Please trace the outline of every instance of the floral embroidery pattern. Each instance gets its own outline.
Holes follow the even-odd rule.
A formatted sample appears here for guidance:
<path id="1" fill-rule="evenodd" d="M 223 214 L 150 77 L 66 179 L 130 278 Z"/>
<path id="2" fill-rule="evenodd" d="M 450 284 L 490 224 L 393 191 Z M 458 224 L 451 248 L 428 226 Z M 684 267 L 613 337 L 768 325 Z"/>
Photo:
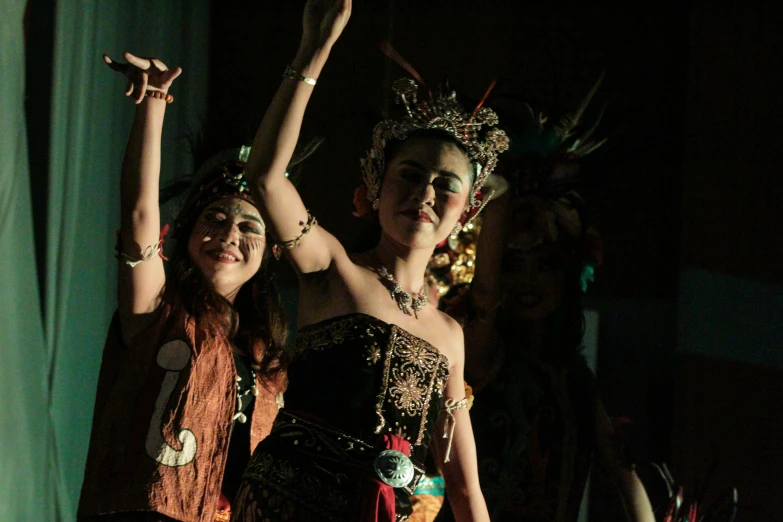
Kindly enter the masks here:
<path id="1" fill-rule="evenodd" d="M 391 333 L 385 354 L 382 384 L 376 405 L 376 414 L 379 420 L 374 433 L 393 430 L 392 426 L 387 425 L 384 408 L 390 406 L 402 411 L 401 416 L 407 415 L 420 420 L 418 433 L 412 444 L 417 446 L 422 443 L 426 430 L 428 410 L 433 394 L 441 398 L 448 376 L 448 361 L 438 350 L 425 341 L 392 324 Z M 398 429 L 405 440 L 411 440 L 410 435 Z"/>
<path id="2" fill-rule="evenodd" d="M 380 388 L 377 398 L 375 411 L 377 419 L 375 433 L 396 432 L 416 446 L 421 445 L 425 435 L 428 421 L 427 416 L 433 396 L 441 399 L 448 376 L 448 360 L 432 345 L 400 328 L 368 315 L 357 313 L 340 317 L 300 329 L 297 336 L 297 351 L 324 350 L 357 338 L 363 340 L 363 357 L 369 367 L 383 363 Z M 411 420 L 404 422 L 390 420 L 405 417 Z M 410 429 L 414 434 L 406 433 Z M 419 426 L 409 425 L 413 422 Z"/>
<path id="3" fill-rule="evenodd" d="M 395 403 L 409 415 L 413 415 L 421 411 L 423 406 L 425 395 L 428 390 L 425 386 L 420 385 L 418 376 L 411 372 L 402 371 L 395 367 L 392 371 L 392 375 L 394 383 L 390 388 L 389 394 L 395 399 Z"/>

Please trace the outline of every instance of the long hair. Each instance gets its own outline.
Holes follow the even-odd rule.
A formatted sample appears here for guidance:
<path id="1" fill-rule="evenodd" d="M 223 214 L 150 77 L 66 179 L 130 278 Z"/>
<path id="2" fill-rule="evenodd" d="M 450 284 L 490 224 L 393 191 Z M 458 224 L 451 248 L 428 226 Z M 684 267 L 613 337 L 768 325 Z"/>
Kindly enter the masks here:
<path id="1" fill-rule="evenodd" d="M 163 300 L 173 307 L 179 306 L 196 319 L 207 334 L 214 337 L 221 336 L 233 342 L 241 352 L 250 357 L 253 369 L 263 375 L 271 376 L 287 367 L 288 359 L 285 349 L 288 337 L 288 326 L 277 283 L 278 268 L 276 263 L 271 262 L 271 239 L 268 235 L 259 271 L 239 289 L 233 305 L 216 291 L 191 260 L 188 250 L 188 242 L 198 217 L 198 212 L 192 212 L 176 229 Z M 185 196 L 185 202 L 203 180 L 192 173 L 171 180 L 160 192 L 160 204 Z M 295 183 L 303 167 L 302 163 L 320 147 L 325 139 L 317 137 L 297 146 L 287 169 L 289 179 Z M 208 147 L 221 133 L 214 129 L 209 138 L 203 132 L 191 133 L 187 138 L 196 164 L 204 165 L 212 158 L 206 151 L 214 151 L 215 147 Z M 221 165 L 227 169 L 234 170 L 239 165 L 235 162 Z M 213 172 L 209 171 L 201 175 L 206 177 Z M 183 208 L 179 215 L 183 218 Z"/>
<path id="2" fill-rule="evenodd" d="M 233 342 L 237 348 L 251 359 L 253 369 L 263 375 L 271 375 L 285 368 L 288 362 L 284 350 L 288 333 L 288 327 L 275 279 L 274 263 L 270 262 L 271 248 L 265 247 L 261 265 L 257 273 L 240 288 L 233 305 L 216 291 L 193 262 L 188 252 L 188 242 L 195 224 L 195 218 L 183 227 L 175 240 L 164 295 L 166 301 L 174 307 L 180 306 L 198 322 L 208 336 L 215 337 L 221 336 Z"/>

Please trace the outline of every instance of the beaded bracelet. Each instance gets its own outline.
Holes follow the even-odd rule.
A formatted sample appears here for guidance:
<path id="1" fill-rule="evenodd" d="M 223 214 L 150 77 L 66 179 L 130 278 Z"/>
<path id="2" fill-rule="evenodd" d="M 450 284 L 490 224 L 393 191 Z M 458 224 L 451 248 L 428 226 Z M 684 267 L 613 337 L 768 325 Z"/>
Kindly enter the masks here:
<path id="1" fill-rule="evenodd" d="M 164 100 L 168 104 L 173 103 L 174 99 L 173 95 L 166 93 L 162 91 L 152 90 L 146 90 L 145 95 L 146 96 L 158 99 Z"/>
<path id="2" fill-rule="evenodd" d="M 317 81 L 315 78 L 307 77 L 303 76 L 289 65 L 287 65 L 283 73 L 283 77 L 306 83 L 312 86 L 315 86 Z"/>

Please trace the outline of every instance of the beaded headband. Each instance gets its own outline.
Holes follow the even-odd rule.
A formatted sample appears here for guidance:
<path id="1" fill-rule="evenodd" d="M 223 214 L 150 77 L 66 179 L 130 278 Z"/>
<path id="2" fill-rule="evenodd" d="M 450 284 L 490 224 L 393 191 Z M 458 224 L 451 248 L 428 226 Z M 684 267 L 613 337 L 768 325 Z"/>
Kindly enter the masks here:
<path id="1" fill-rule="evenodd" d="M 197 216 L 207 206 L 217 200 L 227 198 L 236 198 L 244 200 L 256 206 L 255 202 L 252 197 L 244 173 L 244 167 L 250 152 L 250 147 L 244 146 L 240 148 L 225 150 L 208 159 L 199 169 L 194 178 L 199 180 L 183 206 L 175 221 L 177 231 Z"/>
<path id="2" fill-rule="evenodd" d="M 395 81 L 392 86 L 397 102 L 405 105 L 406 115 L 400 120 L 385 120 L 377 124 L 373 132 L 372 147 L 361 162 L 363 178 L 367 189 L 367 198 L 376 207 L 385 169 L 385 159 L 384 150 L 390 140 L 405 140 L 412 132 L 428 129 L 440 129 L 454 137 L 466 150 L 469 158 L 476 168 L 476 176 L 469 198 L 469 211 L 484 205 L 489 201 L 489 197 L 477 198 L 482 186 L 497 164 L 498 154 L 508 149 L 510 140 L 502 129 L 495 127 L 498 123 L 498 118 L 494 110 L 481 106 L 488 93 L 475 109 L 467 112 L 457 101 L 456 92 L 450 91 L 433 96 L 427 101 L 417 103 L 418 84 L 411 78 L 402 78 Z"/>

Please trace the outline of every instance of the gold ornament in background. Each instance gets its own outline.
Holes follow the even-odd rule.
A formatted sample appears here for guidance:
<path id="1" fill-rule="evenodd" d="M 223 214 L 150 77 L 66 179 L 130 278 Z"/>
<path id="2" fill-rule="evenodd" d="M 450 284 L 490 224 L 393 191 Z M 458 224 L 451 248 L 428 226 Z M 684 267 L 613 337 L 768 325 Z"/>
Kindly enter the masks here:
<path id="1" fill-rule="evenodd" d="M 450 236 L 444 245 L 436 249 L 428 264 L 427 273 L 427 280 L 437 288 L 439 298 L 448 293 L 451 288 L 458 285 L 471 283 L 474 274 L 477 242 L 482 222 L 482 216 L 478 215 L 473 221 L 467 224 L 457 236 Z"/>

